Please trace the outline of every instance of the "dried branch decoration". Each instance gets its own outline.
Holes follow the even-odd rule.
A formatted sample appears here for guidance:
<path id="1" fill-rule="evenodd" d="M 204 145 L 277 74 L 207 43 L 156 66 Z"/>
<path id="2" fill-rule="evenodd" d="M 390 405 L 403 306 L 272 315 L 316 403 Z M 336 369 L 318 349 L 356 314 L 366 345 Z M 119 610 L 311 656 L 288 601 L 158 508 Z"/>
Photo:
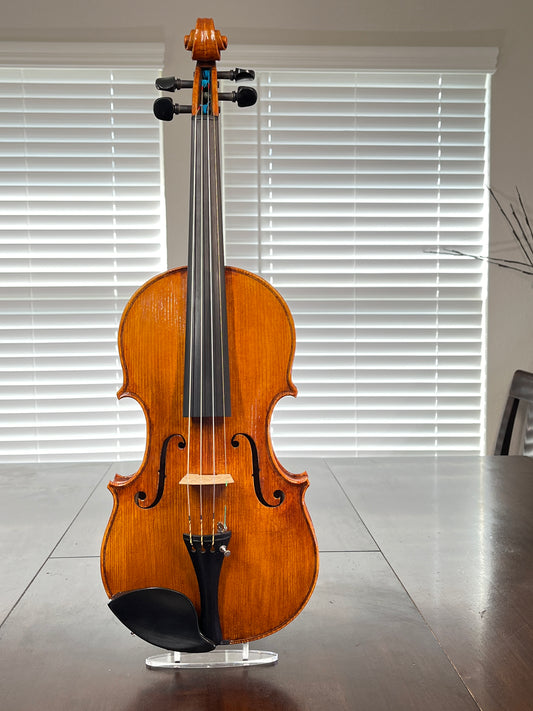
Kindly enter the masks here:
<path id="1" fill-rule="evenodd" d="M 510 203 L 510 214 L 507 213 L 491 188 L 489 188 L 489 192 L 509 226 L 513 235 L 517 242 L 524 256 L 525 261 L 507 259 L 475 255 L 466 253 L 459 250 L 447 248 L 436 250 L 435 253 L 456 256 L 460 256 L 487 262 L 503 268 L 511 269 L 529 275 L 533 275 L 533 230 L 520 193 L 517 187 L 515 187 L 521 212 L 520 217 L 514 205 Z"/>

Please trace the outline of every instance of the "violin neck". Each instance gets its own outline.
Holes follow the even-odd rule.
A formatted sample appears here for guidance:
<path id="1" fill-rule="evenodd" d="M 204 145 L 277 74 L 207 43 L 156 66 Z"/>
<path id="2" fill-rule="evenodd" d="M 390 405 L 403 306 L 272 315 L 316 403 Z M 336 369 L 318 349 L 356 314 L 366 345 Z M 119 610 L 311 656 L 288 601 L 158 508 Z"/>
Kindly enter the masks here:
<path id="1" fill-rule="evenodd" d="M 199 113 L 192 117 L 189 238 L 186 339 L 183 417 L 213 417 L 231 416 L 225 284 L 225 278 L 220 167 L 220 153 L 218 117 Z"/>

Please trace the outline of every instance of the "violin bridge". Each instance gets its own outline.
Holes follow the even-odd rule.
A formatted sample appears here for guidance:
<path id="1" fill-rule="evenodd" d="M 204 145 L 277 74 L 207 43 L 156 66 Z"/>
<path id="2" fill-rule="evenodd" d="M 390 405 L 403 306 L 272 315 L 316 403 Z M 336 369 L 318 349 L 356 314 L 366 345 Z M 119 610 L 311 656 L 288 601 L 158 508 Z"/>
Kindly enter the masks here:
<path id="1" fill-rule="evenodd" d="M 205 474 L 201 475 L 199 474 L 189 473 L 180 480 L 180 484 L 196 486 L 201 486 L 224 485 L 234 483 L 232 476 L 228 473 L 220 474 Z"/>

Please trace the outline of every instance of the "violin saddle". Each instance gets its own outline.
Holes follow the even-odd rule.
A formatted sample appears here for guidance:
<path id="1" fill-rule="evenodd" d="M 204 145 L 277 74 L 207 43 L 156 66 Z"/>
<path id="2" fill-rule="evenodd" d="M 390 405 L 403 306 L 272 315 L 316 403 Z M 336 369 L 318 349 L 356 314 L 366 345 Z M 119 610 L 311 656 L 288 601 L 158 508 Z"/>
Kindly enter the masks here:
<path id="1" fill-rule="evenodd" d="M 153 587 L 128 591 L 114 596 L 108 604 L 114 614 L 134 634 L 149 643 L 168 650 L 184 652 L 209 652 L 217 646 L 200 632 L 197 613 L 191 601 L 184 594 L 165 588 Z"/>

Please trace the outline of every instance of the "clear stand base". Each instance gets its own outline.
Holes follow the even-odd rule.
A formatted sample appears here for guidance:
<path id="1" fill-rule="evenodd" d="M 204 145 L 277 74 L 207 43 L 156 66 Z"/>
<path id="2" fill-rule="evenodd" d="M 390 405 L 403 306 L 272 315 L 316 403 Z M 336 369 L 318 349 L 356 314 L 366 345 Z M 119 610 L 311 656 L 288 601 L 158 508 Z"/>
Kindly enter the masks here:
<path id="1" fill-rule="evenodd" d="M 210 652 L 200 653 L 169 652 L 146 658 L 146 666 L 151 669 L 211 668 L 232 667 L 237 667 L 274 664 L 278 659 L 278 653 L 260 650 L 249 650 L 249 643 L 244 643 L 241 648 L 219 647 Z"/>

